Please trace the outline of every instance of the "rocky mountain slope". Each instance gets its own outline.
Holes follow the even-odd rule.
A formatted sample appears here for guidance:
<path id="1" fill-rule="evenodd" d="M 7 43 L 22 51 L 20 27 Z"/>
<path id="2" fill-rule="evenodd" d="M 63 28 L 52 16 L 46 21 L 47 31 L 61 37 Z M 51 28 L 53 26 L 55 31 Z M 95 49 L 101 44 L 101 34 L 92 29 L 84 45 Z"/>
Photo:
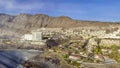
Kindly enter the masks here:
<path id="1" fill-rule="evenodd" d="M 106 27 L 108 27 L 110 25 L 116 26 L 120 26 L 120 24 L 118 23 L 101 22 L 91 21 L 86 21 L 74 20 L 66 16 L 55 17 L 47 16 L 49 15 L 39 14 L 34 15 L 28 14 L 21 14 L 13 16 L 14 15 L 0 14 L 0 32 L 5 33 L 11 34 L 12 33 L 22 34 L 26 32 L 28 32 L 33 29 L 37 29 L 43 27 L 53 27 L 51 28 L 56 27 L 61 27 L 65 28 L 76 27 L 91 26 Z"/>

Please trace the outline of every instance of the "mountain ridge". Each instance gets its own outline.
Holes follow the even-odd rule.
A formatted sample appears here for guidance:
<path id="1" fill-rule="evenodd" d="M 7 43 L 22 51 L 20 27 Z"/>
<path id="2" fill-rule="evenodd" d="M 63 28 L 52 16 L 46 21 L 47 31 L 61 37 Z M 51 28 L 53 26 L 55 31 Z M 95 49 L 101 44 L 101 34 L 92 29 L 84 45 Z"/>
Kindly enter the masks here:
<path id="1" fill-rule="evenodd" d="M 27 14 L 23 13 L 18 15 L 12 15 L 4 14 L 0 13 L 0 30 L 12 31 L 13 32 L 17 33 L 17 32 L 22 34 L 26 32 L 29 32 L 30 30 L 37 29 L 42 27 L 49 28 L 65 28 L 80 27 L 90 27 L 88 26 L 97 27 L 106 27 L 111 26 L 111 25 L 116 27 L 117 25 L 119 28 L 120 24 L 118 21 L 117 23 L 107 22 L 91 21 L 75 20 L 67 16 L 63 16 L 55 17 L 49 16 L 45 14 L 37 14 L 31 15 L 33 14 Z"/>

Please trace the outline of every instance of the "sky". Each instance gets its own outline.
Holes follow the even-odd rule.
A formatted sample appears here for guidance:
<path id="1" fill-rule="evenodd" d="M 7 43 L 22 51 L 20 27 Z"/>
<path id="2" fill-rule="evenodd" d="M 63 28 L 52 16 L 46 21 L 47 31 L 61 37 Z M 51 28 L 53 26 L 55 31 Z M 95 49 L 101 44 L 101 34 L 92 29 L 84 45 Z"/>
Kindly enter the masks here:
<path id="1" fill-rule="evenodd" d="M 47 14 L 47 15 L 56 17 L 61 16 L 68 16 L 74 19 L 81 20 L 99 21 L 116 22 L 120 22 L 120 0 L 0 0 L 0 13 L 4 13 L 14 15 L 22 13 L 33 14 Z"/>

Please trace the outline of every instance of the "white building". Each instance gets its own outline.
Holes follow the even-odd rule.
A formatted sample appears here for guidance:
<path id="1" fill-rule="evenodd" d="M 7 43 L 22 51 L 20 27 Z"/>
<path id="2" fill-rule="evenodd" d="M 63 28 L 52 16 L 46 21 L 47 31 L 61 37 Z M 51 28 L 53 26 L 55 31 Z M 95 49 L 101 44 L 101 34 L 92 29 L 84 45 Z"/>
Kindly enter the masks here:
<path id="1" fill-rule="evenodd" d="M 25 34 L 22 38 L 22 40 L 32 40 L 33 37 L 32 34 Z"/>
<path id="2" fill-rule="evenodd" d="M 42 32 L 33 32 L 30 34 L 25 34 L 24 37 L 23 35 L 21 40 L 34 41 L 42 41 Z"/>
<path id="3" fill-rule="evenodd" d="M 33 32 L 32 35 L 33 36 L 32 39 L 34 41 L 42 41 L 42 32 Z"/>

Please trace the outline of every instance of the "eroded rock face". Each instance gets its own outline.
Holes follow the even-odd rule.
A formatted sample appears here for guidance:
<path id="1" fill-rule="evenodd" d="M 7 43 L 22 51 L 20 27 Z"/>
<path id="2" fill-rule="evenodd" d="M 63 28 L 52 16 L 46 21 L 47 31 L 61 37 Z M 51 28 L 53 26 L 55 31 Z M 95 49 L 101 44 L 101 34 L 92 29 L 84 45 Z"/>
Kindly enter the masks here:
<path id="1" fill-rule="evenodd" d="M 85 48 L 86 48 L 86 53 L 88 57 L 88 60 L 94 60 L 94 50 L 98 44 L 97 43 L 95 40 L 95 38 L 89 38 Z"/>
<path id="2" fill-rule="evenodd" d="M 91 38 L 91 40 L 90 38 L 86 47 L 88 53 L 93 53 L 94 49 L 97 45 L 97 41 L 96 43 L 95 38 Z"/>

